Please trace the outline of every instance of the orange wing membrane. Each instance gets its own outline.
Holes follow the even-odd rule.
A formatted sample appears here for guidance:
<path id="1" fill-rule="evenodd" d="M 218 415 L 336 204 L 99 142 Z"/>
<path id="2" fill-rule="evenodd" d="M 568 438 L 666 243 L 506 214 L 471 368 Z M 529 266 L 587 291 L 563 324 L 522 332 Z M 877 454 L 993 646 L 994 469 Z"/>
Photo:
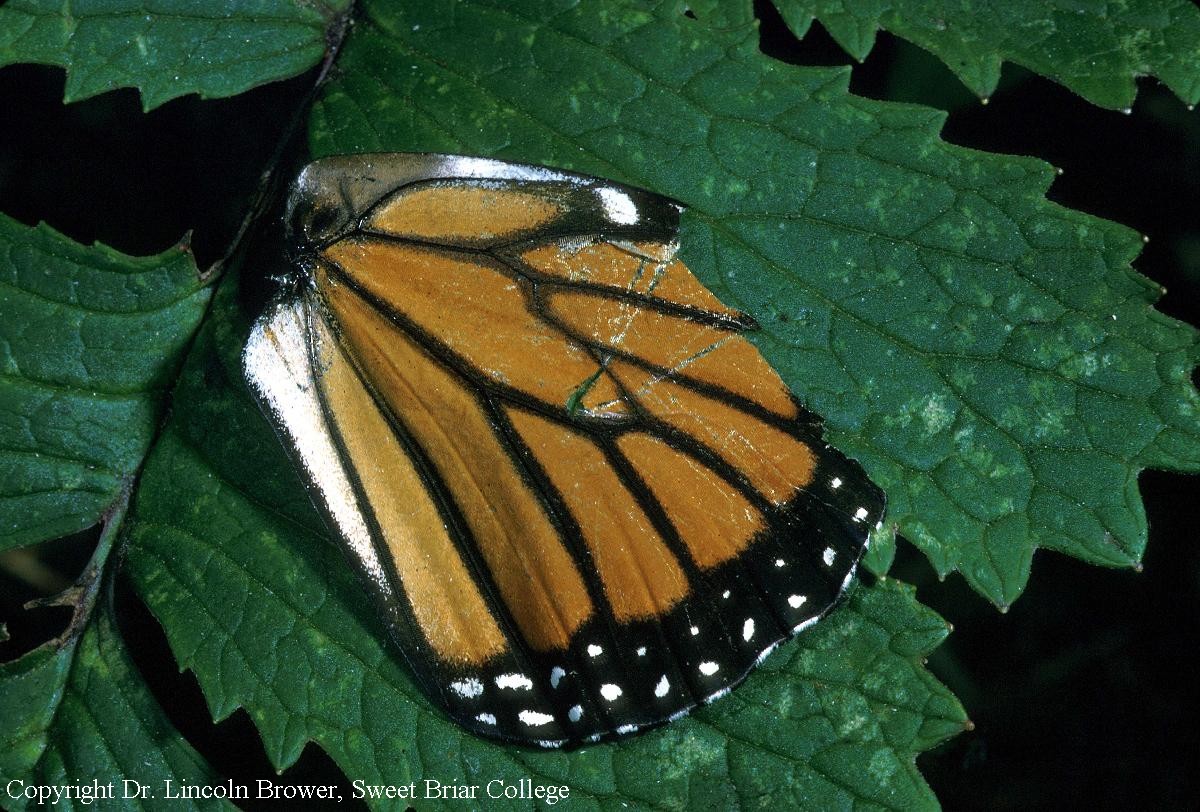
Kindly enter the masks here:
<path id="1" fill-rule="evenodd" d="M 256 323 L 243 357 L 247 379 L 297 461 L 316 501 L 377 603 L 384 621 L 432 701 L 477 734 L 519 743 L 568 747 L 661 724 L 729 691 L 777 644 L 820 619 L 848 588 L 871 529 L 883 519 L 884 497 L 856 464 L 822 441 L 817 418 L 805 411 L 743 333 L 756 325 L 750 317 L 719 302 L 674 255 L 681 206 L 654 194 L 602 180 L 543 168 L 456 156 L 396 154 L 328 158 L 306 166 L 291 192 L 287 222 L 297 278 Z"/>

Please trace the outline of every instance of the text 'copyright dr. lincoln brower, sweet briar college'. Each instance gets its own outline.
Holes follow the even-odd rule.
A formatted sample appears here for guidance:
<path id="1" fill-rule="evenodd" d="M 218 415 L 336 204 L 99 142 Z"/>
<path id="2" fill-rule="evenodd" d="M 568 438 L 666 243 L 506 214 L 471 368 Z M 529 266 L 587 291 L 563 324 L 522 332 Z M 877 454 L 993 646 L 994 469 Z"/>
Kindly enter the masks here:
<path id="1" fill-rule="evenodd" d="M 217 784 L 199 784 L 165 779 L 158 788 L 130 779 L 113 782 L 92 781 L 63 784 L 37 784 L 15 779 L 5 784 L 5 797 L 12 800 L 23 799 L 41 804 L 54 805 L 66 801 L 86 806 L 98 800 L 139 799 L 194 800 L 198 799 L 263 800 L 299 800 L 316 799 L 342 801 L 345 795 L 337 785 L 305 785 L 279 784 L 263 778 L 247 785 L 230 780 Z M 567 785 L 536 785 L 528 778 L 513 782 L 498 778 L 479 784 L 445 783 L 431 778 L 398 785 L 370 784 L 361 780 L 353 780 L 349 797 L 353 799 L 456 800 L 540 800 L 551 806 L 570 797 Z"/>

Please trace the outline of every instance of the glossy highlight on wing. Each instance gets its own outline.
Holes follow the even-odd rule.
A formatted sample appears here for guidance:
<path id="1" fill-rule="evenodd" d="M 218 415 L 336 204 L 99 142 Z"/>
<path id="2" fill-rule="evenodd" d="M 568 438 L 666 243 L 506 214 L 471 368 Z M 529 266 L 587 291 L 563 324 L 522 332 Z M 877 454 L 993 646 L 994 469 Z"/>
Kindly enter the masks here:
<path id="1" fill-rule="evenodd" d="M 883 499 L 858 466 L 822 441 L 818 421 L 803 409 L 744 334 L 755 321 L 715 298 L 675 256 L 680 206 L 649 192 L 555 170 L 458 156 L 376 155 L 324 159 L 306 167 L 291 194 L 288 223 L 303 283 L 288 291 L 256 324 L 245 354 L 246 377 L 285 441 L 418 680 L 435 703 L 476 733 L 524 744 L 572 746 L 661 724 L 730 690 L 772 647 L 823 616 L 848 587 L 870 530 L 882 520 Z"/>

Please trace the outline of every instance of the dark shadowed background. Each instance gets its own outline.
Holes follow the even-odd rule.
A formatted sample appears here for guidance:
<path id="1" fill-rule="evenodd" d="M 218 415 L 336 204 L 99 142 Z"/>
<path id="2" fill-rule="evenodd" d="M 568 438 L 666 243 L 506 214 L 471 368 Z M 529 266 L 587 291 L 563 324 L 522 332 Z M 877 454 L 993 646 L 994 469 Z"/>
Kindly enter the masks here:
<path id="1" fill-rule="evenodd" d="M 953 576 L 941 584 L 918 552 L 902 543 L 893 574 L 918 586 L 918 597 L 953 623 L 956 631 L 930 659 L 930 667 L 963 701 L 976 726 L 917 762 L 946 808 L 1028 809 L 1048 806 L 1178 808 L 1200 805 L 1200 685 L 1192 659 L 1200 646 L 1200 486 L 1195 478 L 1149 471 L 1140 478 L 1152 533 L 1142 573 L 1099 569 L 1046 551 L 1037 553 L 1028 590 L 1003 616 Z M 240 222 L 247 200 L 312 76 L 265 87 L 226 101 L 179 99 L 145 115 L 135 92 L 121 91 L 63 107 L 64 74 L 56 69 L 21 66 L 0 69 L 0 211 L 30 225 L 43 220 L 80 243 L 99 241 L 131 254 L 158 253 L 190 231 L 201 268 L 221 256 Z M 882 33 L 868 61 L 853 68 L 852 91 L 867 97 L 925 104 L 950 112 L 943 138 L 979 150 L 1039 157 L 1064 170 L 1048 193 L 1054 202 L 1136 228 L 1150 239 L 1134 267 L 1168 289 L 1158 308 L 1174 317 L 1200 325 L 1200 117 L 1154 81 L 1143 80 L 1131 115 L 1097 109 L 1053 83 L 1007 64 L 1000 88 L 985 106 L 966 91 L 940 62 L 915 47 Z M 170 717 L 219 772 L 242 782 L 275 775 L 244 712 L 214 726 L 192 676 L 179 674 L 157 624 L 126 590 L 121 595 L 124 630 L 135 658 Z M 14 639 L 0 646 L 0 659 L 9 659 L 62 630 L 64 610 L 22 611 L 24 601 L 73 579 L 86 561 L 95 535 L 85 534 L 38 548 L 36 561 L 21 555 L 0 567 L 0 621 L 7 622 Z M 817 24 L 803 41 L 796 41 L 767 3 L 758 3 L 762 50 L 795 64 L 846 64 L 849 59 Z M 299 783 L 345 782 L 335 765 L 313 746 L 282 779 Z"/>

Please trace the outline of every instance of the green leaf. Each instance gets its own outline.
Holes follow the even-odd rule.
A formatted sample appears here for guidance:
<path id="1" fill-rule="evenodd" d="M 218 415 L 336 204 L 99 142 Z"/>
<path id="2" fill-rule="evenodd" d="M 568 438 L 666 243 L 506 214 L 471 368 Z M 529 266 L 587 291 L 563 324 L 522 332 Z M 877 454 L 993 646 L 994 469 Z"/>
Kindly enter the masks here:
<path id="1" fill-rule="evenodd" d="M 855 59 L 864 60 L 873 48 L 877 30 L 885 29 L 934 53 L 978 96 L 987 99 L 997 87 L 1003 62 L 1010 61 L 1059 82 L 1095 104 L 1114 109 L 1129 109 L 1136 96 L 1135 78 L 1154 75 L 1190 106 L 1200 101 L 1200 10 L 1189 0 L 1126 0 L 1122 2 L 1046 2 L 1042 0 L 1009 0 L 992 3 L 977 3 L 955 0 L 773 0 L 795 35 L 802 38 L 816 18 Z"/>
<path id="2" fill-rule="evenodd" d="M 6 782 L 11 778 L 26 775 L 37 763 L 47 744 L 48 732 L 61 699 L 64 686 L 68 678 L 75 646 L 60 648 L 52 642 L 37 649 L 16 660 L 0 664 L 0 728 L 6 735 L 0 754 L 0 778 Z"/>
<path id="3" fill-rule="evenodd" d="M 111 798 L 120 798 L 134 786 L 121 783 L 127 778 L 152 787 L 140 806 L 157 807 L 164 780 L 211 782 L 213 776 L 200 758 L 170 725 L 129 660 L 102 587 L 106 563 L 123 518 L 126 496 L 161 420 L 164 396 L 210 297 L 190 255 L 182 244 L 154 257 L 130 258 L 103 246 L 81 247 L 45 226 L 28 228 L 0 215 L 0 531 L 0 550 L 78 531 L 106 519 L 98 547 L 79 584 L 50 602 L 74 607 L 74 616 L 64 635 L 0 667 L 0 780 L 8 789 L 7 799 L 21 808 L 34 804 L 23 793 L 27 787 L 79 786 L 98 781 Z M 89 807 L 90 801 L 53 797 L 39 799 L 66 808 Z M 98 614 L 92 615 L 99 594 L 103 603 Z"/>
<path id="4" fill-rule="evenodd" d="M 830 439 L 861 460 L 890 493 L 892 520 L 946 572 L 958 566 L 978 589 L 1003 604 L 1019 594 L 1036 544 L 1110 564 L 1136 561 L 1146 540 L 1135 477 L 1147 465 L 1200 469 L 1195 392 L 1188 379 L 1197 357 L 1196 334 L 1152 311 L 1157 291 L 1127 268 L 1138 242 L 1127 230 L 1046 203 L 1049 168 L 1038 162 L 972 153 L 938 141 L 942 117 L 932 111 L 855 99 L 846 92 L 846 71 L 783 66 L 758 54 L 749 3 L 694 2 L 691 20 L 680 3 L 472 2 L 368 4 L 310 124 L 315 153 L 433 148 L 553 164 L 645 186 L 688 203 L 684 258 L 725 301 L 752 312 L 766 328 L 756 340 L 795 390 L 828 420 Z M 141 478 L 129 535 L 128 564 L 138 590 L 162 622 L 179 663 L 194 670 L 217 719 L 245 706 L 277 767 L 293 763 L 308 740 L 318 741 L 353 778 L 373 782 L 518 780 L 567 784 L 582 807 L 863 806 L 927 809 L 936 803 L 912 764 L 916 754 L 964 728 L 963 709 L 920 665 L 947 628 L 894 581 L 860 588 L 842 609 L 772 657 L 732 696 L 662 731 L 572 754 L 506 750 L 465 734 L 431 709 L 415 688 L 265 421 L 244 392 L 238 358 L 248 319 L 230 283 L 189 357 L 170 419 Z M 88 464 L 111 474 L 95 487 L 111 495 L 144 452 L 166 376 L 116 393 L 152 393 L 149 408 L 124 422 L 106 419 L 107 384 L 143 364 L 168 371 L 195 318 L 161 323 L 161 333 L 117 364 L 113 343 L 81 344 L 84 323 L 107 323 L 90 308 L 126 280 L 84 264 L 99 281 L 87 293 L 79 332 L 50 340 L 60 318 L 8 319 L 70 286 L 0 283 L 0 416 L 31 427 L 25 392 L 46 385 L 52 429 L 0 440 L 0 509 L 50 493 L 45 510 L 11 507 L 0 525 L 29 542 L 95 521 L 101 497 L 74 508 Z M 24 696 L 53 705 L 76 674 L 44 653 L 0 672 L 0 692 L 31 672 Z M 34 731 L 54 721 L 38 708 L 0 703 L 0 728 Z M 870 565 L 885 572 L 895 547 L 888 533 L 876 540 Z M 86 454 L 134 443 L 112 472 Z M 38 256 L 39 231 L 0 244 Z M 202 308 L 205 293 L 194 280 L 175 302 Z M 75 730 L 69 740 L 82 749 L 103 747 L 103 738 Z M 17 750 L 0 767 L 25 770 L 33 751 Z M 122 686 L 141 689 L 136 675 L 104 663 Z M 56 236 L 57 256 L 82 250 Z M 27 370 L 49 358 L 45 382 Z"/>
<path id="5" fill-rule="evenodd" d="M 889 572 L 894 561 L 897 544 L 897 539 L 894 531 L 886 526 L 872 532 L 868 541 L 868 546 L 861 563 L 869 570 L 877 575 L 884 575 Z"/>
<path id="6" fill-rule="evenodd" d="M 55 640 L 12 662 L 0 664 L 0 729 L 5 734 L 0 746 L 0 781 L 7 789 L 5 797 L 11 809 L 44 808 L 22 794 L 31 788 L 99 785 L 116 804 L 99 803 L 101 808 L 136 806 L 151 809 L 178 809 L 187 806 L 163 797 L 168 779 L 176 789 L 185 783 L 211 785 L 219 781 L 197 753 L 174 730 L 144 684 L 129 657 L 106 602 L 81 635 L 59 646 Z M 49 798 L 57 809 L 95 809 L 97 803 Z M 147 785 L 149 794 L 139 804 L 126 798 L 138 796 L 133 784 Z"/>
<path id="7" fill-rule="evenodd" d="M 70 534 L 95 524 L 142 462 L 161 417 L 163 397 L 179 364 L 180 356 L 205 309 L 209 295 L 185 246 L 178 246 L 153 257 L 133 258 L 99 245 L 83 248 L 45 226 L 30 228 L 0 216 L 0 550 Z"/>
<path id="8" fill-rule="evenodd" d="M 0 65 L 27 62 L 61 66 L 67 70 L 65 101 L 76 101 L 121 87 L 139 88 L 146 111 L 184 94 L 197 93 L 206 98 L 231 96 L 261 84 L 294 76 L 317 64 L 324 55 L 331 21 L 346 11 L 351 0 L 220 2 L 208 0 L 165 0 L 148 5 L 138 0 L 55 2 L 48 0 L 13 0 L 0 6 Z"/>
<path id="9" fill-rule="evenodd" d="M 112 612 L 110 587 L 113 581 L 104 570 L 128 508 L 128 492 L 123 492 L 108 514 L 92 559 L 75 585 L 52 600 L 40 603 L 74 607 L 72 619 L 61 636 L 12 661 L 0 664 L 0 729 L 5 735 L 0 747 L 0 782 L 15 808 L 49 805 L 73 808 L 119 799 L 126 806 L 157 808 L 164 805 L 160 800 L 186 783 L 213 784 L 214 774 L 171 725 L 144 685 L 126 651 Z M 93 615 L 99 599 L 101 611 Z"/>
<path id="10" fill-rule="evenodd" d="M 232 284 L 226 284 L 185 368 L 170 421 L 145 470 L 129 535 L 128 565 L 137 589 L 164 627 L 180 665 L 194 671 L 217 719 L 243 706 L 261 731 L 267 753 L 279 769 L 294 763 L 307 741 L 317 741 L 351 777 L 371 784 L 434 781 L 484 784 L 494 779 L 569 786 L 572 808 L 724 808 L 731 804 L 821 808 L 866 801 L 894 808 L 930 808 L 936 803 L 914 767 L 915 754 L 964 729 L 965 715 L 953 696 L 924 670 L 921 659 L 945 637 L 947 625 L 915 602 L 910 588 L 891 582 L 858 590 L 845 608 L 775 655 L 735 694 L 686 720 L 618 745 L 595 746 L 578 753 L 539 753 L 501 747 L 467 734 L 429 705 L 412 682 L 353 573 L 308 501 L 275 437 L 241 382 L 239 354 L 247 325 L 238 311 Z M 525 802 L 511 802 L 495 808 L 525 808 Z"/>
<path id="11" fill-rule="evenodd" d="M 719 27 L 685 17 L 675 2 L 655 5 L 504 3 L 475 1 L 401 7 L 369 2 L 312 117 L 311 139 L 318 154 L 387 150 L 481 154 L 575 169 L 655 190 L 686 203 L 681 256 L 709 288 L 765 325 L 754 339 L 794 391 L 826 420 L 831 441 L 859 460 L 888 493 L 890 520 L 925 552 L 941 574 L 957 569 L 982 593 L 1003 607 L 1021 594 L 1038 545 L 1106 565 L 1134 566 L 1145 547 L 1146 523 L 1137 492 L 1137 473 L 1147 466 L 1200 470 L 1199 399 L 1189 377 L 1198 356 L 1197 332 L 1152 310 L 1159 290 L 1128 267 L 1142 243 L 1126 228 L 1054 206 L 1043 198 L 1053 171 L 1040 161 L 971 152 L 936 138 L 945 115 L 928 109 L 869 101 L 847 93 L 847 70 L 792 67 L 760 55 L 754 24 L 736 25 L 733 6 L 723 4 Z"/>

